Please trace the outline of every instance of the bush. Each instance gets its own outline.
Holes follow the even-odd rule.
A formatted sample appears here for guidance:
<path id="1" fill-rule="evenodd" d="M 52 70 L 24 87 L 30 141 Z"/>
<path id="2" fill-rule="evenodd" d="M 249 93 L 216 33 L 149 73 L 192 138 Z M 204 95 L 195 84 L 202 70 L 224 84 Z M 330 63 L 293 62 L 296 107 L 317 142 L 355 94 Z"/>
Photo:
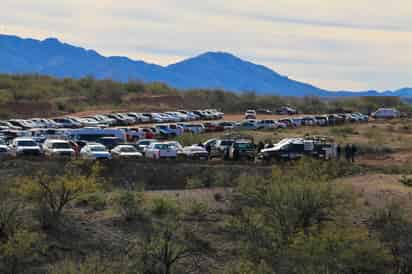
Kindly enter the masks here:
<path id="1" fill-rule="evenodd" d="M 77 200 L 76 204 L 79 205 L 87 206 L 92 208 L 95 210 L 104 210 L 107 204 L 106 201 L 106 194 L 102 192 L 96 192 L 94 193 L 84 195 L 78 199 Z"/>
<path id="2" fill-rule="evenodd" d="M 403 176 L 399 179 L 399 181 L 400 183 L 406 186 L 411 187 L 412 187 L 412 179 L 411 177 Z"/>
<path id="3" fill-rule="evenodd" d="M 65 174 L 65 175 L 53 177 L 41 174 L 37 175 L 37 176 L 29 178 L 24 178 L 19 181 L 18 192 L 29 201 L 34 202 L 38 210 L 38 216 L 42 224 L 43 228 L 49 228 L 57 224 L 65 209 L 68 204 L 85 194 L 94 192 L 99 188 L 95 177 L 90 177 L 78 175 Z"/>
<path id="4" fill-rule="evenodd" d="M 7 238 L 14 234 L 14 233 L 18 228 L 20 225 L 19 214 L 22 207 L 21 208 L 20 202 L 7 199 L 3 198 L 5 199 L 1 199 L 0 204 L 0 240 L 3 239 Z"/>
<path id="5" fill-rule="evenodd" d="M 186 183 L 186 188 L 188 189 L 192 189 L 203 188 L 205 186 L 202 179 L 198 177 L 190 177 L 192 178 L 187 178 Z"/>
<path id="6" fill-rule="evenodd" d="M 156 198 L 152 200 L 151 210 L 150 208 L 152 214 L 157 217 L 177 216 L 179 212 L 179 208 L 176 201 L 171 199 L 161 198 Z"/>
<path id="7" fill-rule="evenodd" d="M 115 199 L 115 204 L 118 211 L 123 218 L 127 221 L 132 221 L 137 219 L 143 217 L 144 213 L 145 198 L 143 193 L 141 192 L 124 191 L 119 194 Z"/>
<path id="8" fill-rule="evenodd" d="M 41 238 L 40 234 L 32 232 L 25 230 L 18 230 L 12 235 L 6 241 L 0 245 L 0 257 L 1 263 L 2 273 L 19 273 L 25 269 L 27 265 L 31 263 L 38 255 L 41 250 L 40 242 Z"/>
<path id="9" fill-rule="evenodd" d="M 209 209 L 207 204 L 203 202 L 195 201 L 197 200 L 193 200 L 189 202 L 189 205 L 185 211 L 186 215 L 193 217 L 199 218 L 205 217 Z"/>

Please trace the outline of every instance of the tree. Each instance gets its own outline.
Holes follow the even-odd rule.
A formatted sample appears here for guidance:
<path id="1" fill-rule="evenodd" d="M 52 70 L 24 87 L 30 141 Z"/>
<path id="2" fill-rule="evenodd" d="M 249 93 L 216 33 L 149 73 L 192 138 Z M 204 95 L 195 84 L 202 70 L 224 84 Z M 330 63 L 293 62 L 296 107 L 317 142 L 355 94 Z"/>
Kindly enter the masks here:
<path id="1" fill-rule="evenodd" d="M 287 260 L 287 252 L 289 244 L 294 238 L 296 234 L 301 232 L 307 237 L 314 231 L 321 231 L 325 223 L 334 222 L 339 212 L 348 201 L 347 196 L 342 194 L 340 190 L 335 188 L 324 180 L 320 173 L 317 173 L 317 169 L 313 168 L 309 175 L 303 176 L 295 176 L 300 173 L 300 169 L 292 170 L 292 174 L 288 175 L 278 170 L 274 170 L 272 178 L 266 179 L 259 177 L 242 177 L 239 186 L 236 190 L 233 202 L 234 208 L 237 212 L 235 217 L 229 218 L 228 226 L 236 240 L 243 243 L 242 250 L 246 258 L 257 265 L 263 260 L 275 270 L 283 268 Z"/>
<path id="2" fill-rule="evenodd" d="M 133 262 L 132 269 L 136 269 L 138 273 L 157 274 L 188 273 L 192 270 L 201 268 L 200 262 L 205 261 L 205 256 L 210 250 L 209 243 L 198 236 L 198 227 L 195 225 L 188 226 L 181 220 L 180 213 L 177 207 L 171 206 L 172 203 L 161 202 L 159 198 L 156 204 L 156 210 L 153 211 L 158 218 L 152 219 L 151 226 L 147 234 L 142 240 L 138 240 L 133 243 L 129 251 L 129 256 Z"/>
<path id="3" fill-rule="evenodd" d="M 412 224 L 406 212 L 400 204 L 396 202 L 389 202 L 385 207 L 374 211 L 369 220 L 369 224 L 372 231 L 376 233 L 380 240 L 388 246 L 394 258 L 394 273 L 405 274 L 412 273 L 412 240 L 411 236 L 412 232 Z"/>
<path id="4" fill-rule="evenodd" d="M 38 207 L 40 220 L 44 228 L 47 228 L 60 220 L 64 210 L 68 204 L 84 194 L 97 191 L 98 187 L 99 186 L 95 176 L 90 176 L 76 175 L 68 173 L 60 176 L 51 176 L 43 174 L 39 174 L 36 176 L 22 179 L 19 183 L 18 192 L 28 200 L 34 202 Z"/>

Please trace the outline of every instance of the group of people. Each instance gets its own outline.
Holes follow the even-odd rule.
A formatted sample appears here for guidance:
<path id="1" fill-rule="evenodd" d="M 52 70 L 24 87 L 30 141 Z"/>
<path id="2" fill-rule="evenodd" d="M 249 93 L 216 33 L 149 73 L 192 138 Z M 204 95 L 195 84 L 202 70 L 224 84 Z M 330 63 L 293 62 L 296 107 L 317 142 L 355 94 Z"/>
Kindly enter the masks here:
<path id="1" fill-rule="evenodd" d="M 346 161 L 351 162 L 355 162 L 355 158 L 357 153 L 357 147 L 353 144 L 346 144 L 343 150 Z M 337 147 L 337 158 L 338 160 L 341 158 L 342 152 L 342 148 L 339 144 Z"/>

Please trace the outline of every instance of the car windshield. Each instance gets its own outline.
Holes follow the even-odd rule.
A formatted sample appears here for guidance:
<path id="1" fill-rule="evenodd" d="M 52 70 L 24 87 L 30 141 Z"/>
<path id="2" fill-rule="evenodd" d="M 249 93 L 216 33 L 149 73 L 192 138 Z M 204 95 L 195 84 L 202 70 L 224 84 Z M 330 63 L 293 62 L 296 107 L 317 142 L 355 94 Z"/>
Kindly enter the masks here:
<path id="1" fill-rule="evenodd" d="M 54 143 L 52 146 L 53 149 L 69 149 L 71 148 L 70 144 L 66 143 Z"/>
<path id="2" fill-rule="evenodd" d="M 92 146 L 90 149 L 90 151 L 95 152 L 104 152 L 106 151 L 105 147 L 101 146 Z"/>
<path id="3" fill-rule="evenodd" d="M 221 142 L 221 145 L 224 146 L 228 146 L 232 145 L 234 141 L 229 140 L 225 140 Z"/>
<path id="4" fill-rule="evenodd" d="M 148 145 L 152 142 L 148 141 L 143 141 L 139 142 L 139 145 Z"/>
<path id="5" fill-rule="evenodd" d="M 28 140 L 26 141 L 19 141 L 17 142 L 17 146 L 28 147 L 38 146 L 37 145 L 34 141 L 30 141 Z"/>
<path id="6" fill-rule="evenodd" d="M 133 147 L 129 146 L 131 147 L 124 147 L 120 148 L 120 152 L 128 153 L 137 152 L 137 150 Z"/>
<path id="7" fill-rule="evenodd" d="M 169 149 L 171 146 L 167 144 L 157 144 L 153 147 L 156 149 Z"/>
<path id="8" fill-rule="evenodd" d="M 236 149 L 237 148 L 244 149 L 253 149 L 255 148 L 253 144 L 251 143 L 239 143 L 235 144 Z"/>

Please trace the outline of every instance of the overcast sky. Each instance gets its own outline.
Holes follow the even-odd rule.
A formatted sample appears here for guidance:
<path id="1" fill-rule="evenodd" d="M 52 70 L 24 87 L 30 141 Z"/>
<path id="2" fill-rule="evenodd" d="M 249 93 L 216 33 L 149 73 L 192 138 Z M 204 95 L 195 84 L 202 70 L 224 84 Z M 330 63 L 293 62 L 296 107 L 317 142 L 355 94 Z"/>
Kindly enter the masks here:
<path id="1" fill-rule="evenodd" d="M 208 51 L 226 51 L 248 60 L 265 65 L 284 75 L 328 89 L 377 89 L 381 90 L 412 86 L 412 0 L 404 0 L 231 0 L 76 0 L 2 0 L 0 11 L 0 33 L 12 34 L 40 39 L 55 37 L 63 41 L 96 50 L 104 55 L 119 55 L 165 65 Z"/>

